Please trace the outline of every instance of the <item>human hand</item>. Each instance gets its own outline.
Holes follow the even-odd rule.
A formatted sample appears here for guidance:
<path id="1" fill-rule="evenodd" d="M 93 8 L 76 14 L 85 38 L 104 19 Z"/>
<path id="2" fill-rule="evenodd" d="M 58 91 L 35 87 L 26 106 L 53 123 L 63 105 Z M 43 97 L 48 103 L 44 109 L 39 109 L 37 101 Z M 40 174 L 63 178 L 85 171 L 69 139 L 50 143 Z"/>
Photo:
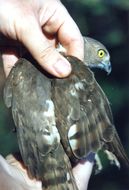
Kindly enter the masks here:
<path id="1" fill-rule="evenodd" d="M 16 189 L 19 190 L 42 190 L 42 186 L 41 182 L 34 179 L 30 179 L 27 174 L 27 170 L 23 167 L 22 163 L 21 163 L 17 160 L 16 159 L 13 155 L 9 155 L 6 161 L 0 154 L 0 190 L 12 190 Z"/>
<path id="2" fill-rule="evenodd" d="M 28 176 L 27 171 L 21 162 L 17 160 L 16 159 L 13 155 L 9 155 L 6 160 L 0 155 L 0 190 L 15 190 L 13 189 L 22 190 L 42 190 L 42 183 L 39 181 L 35 179 L 30 179 Z M 82 164 L 79 164 L 73 169 L 73 173 L 76 180 L 76 182 L 79 188 L 79 190 L 86 190 L 88 185 L 88 183 L 91 173 L 93 165 L 94 164 L 88 161 Z"/>
<path id="3" fill-rule="evenodd" d="M 71 71 L 71 67 L 68 61 L 61 55 L 56 51 L 56 46 L 59 41 L 67 51 L 67 54 L 75 56 L 83 60 L 83 40 L 79 30 L 75 23 L 59 0 L 43 0 L 39 1 L 33 0 L 25 1 L 27 0 L 0 0 L 0 33 L 15 41 L 11 41 L 12 46 L 8 47 L 9 39 L 7 40 L 7 44 L 5 44 L 6 48 L 2 52 L 2 56 L 4 65 L 4 69 L 7 76 L 18 58 L 18 47 L 15 48 L 13 43 L 17 40 L 25 46 L 29 51 L 32 55 L 43 68 L 52 74 L 58 77 L 64 77 L 68 75 Z"/>
<path id="4" fill-rule="evenodd" d="M 17 50 L 12 43 L 16 42 L 16 40 L 23 44 L 42 67 L 52 74 L 59 77 L 64 77 L 70 73 L 71 68 L 67 60 L 58 53 L 55 48 L 58 42 L 59 42 L 63 45 L 67 52 L 67 54 L 75 56 L 83 60 L 83 40 L 78 28 L 60 1 L 56 0 L 38 1 L 32 0 L 28 1 L 24 0 L 23 1 L 17 0 L 0 0 L 0 21 L 0 32 L 12 40 L 7 39 L 7 44 L 4 45 L 7 47 L 2 50 L 2 55 L 6 76 L 8 75 L 11 69 L 17 60 L 19 55 Z M 9 190 L 14 189 L 21 190 L 25 189 L 27 190 L 31 189 L 40 190 L 41 188 L 41 182 L 34 180 L 30 180 L 28 176 L 26 171 L 19 162 L 13 159 L 13 165 L 9 160 L 9 164 L 0 156 L 0 186 L 1 190 Z M 86 189 L 88 183 L 92 168 L 92 164 L 87 161 L 84 165 L 78 164 L 73 170 L 74 175 L 77 180 L 77 183 L 82 182 L 83 187 L 81 187 L 79 183 L 80 190 Z M 11 45 L 8 47 L 9 40 Z M 83 169 L 85 172 L 84 174 Z"/>

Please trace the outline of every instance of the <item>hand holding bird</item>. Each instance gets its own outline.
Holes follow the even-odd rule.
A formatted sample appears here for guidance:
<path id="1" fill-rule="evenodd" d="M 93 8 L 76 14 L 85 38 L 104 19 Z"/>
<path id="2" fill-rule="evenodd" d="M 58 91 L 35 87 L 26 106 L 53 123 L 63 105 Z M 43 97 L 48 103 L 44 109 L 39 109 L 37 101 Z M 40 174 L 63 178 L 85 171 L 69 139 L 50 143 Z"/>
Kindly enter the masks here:
<path id="1" fill-rule="evenodd" d="M 73 190 L 78 189 L 72 171 L 72 165 L 89 158 L 91 154 L 94 155 L 101 149 L 110 154 L 116 155 L 115 162 L 118 163 L 116 157 L 122 159 L 128 163 L 128 160 L 121 144 L 114 125 L 110 105 L 106 96 L 96 81 L 89 67 L 96 67 L 104 69 L 108 72 L 111 70 L 109 54 L 105 47 L 96 41 L 86 38 L 85 45 L 87 49 L 84 63 L 74 57 L 70 56 L 66 57 L 72 66 L 72 72 L 69 77 L 62 79 L 56 78 L 45 72 L 38 67 L 34 60 L 31 60 L 32 63 L 25 59 L 19 59 L 9 76 L 6 83 L 4 93 L 4 97 L 7 107 L 11 107 L 13 116 L 15 122 L 18 139 L 18 143 L 23 160 L 29 171 L 30 175 L 42 181 L 43 188 L 54 190 L 68 189 Z"/>

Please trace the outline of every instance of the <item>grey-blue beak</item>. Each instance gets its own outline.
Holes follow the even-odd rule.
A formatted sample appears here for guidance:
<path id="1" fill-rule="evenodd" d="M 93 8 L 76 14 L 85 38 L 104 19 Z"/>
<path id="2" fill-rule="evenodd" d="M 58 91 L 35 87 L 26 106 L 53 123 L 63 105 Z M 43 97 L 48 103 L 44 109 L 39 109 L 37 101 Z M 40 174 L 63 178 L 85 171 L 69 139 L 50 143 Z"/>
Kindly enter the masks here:
<path id="1" fill-rule="evenodd" d="M 98 64 L 98 68 L 99 68 L 106 71 L 108 75 L 109 74 L 110 74 L 112 70 L 111 63 L 111 62 L 106 63 L 108 62 L 102 62 Z"/>
<path id="2" fill-rule="evenodd" d="M 101 69 L 107 72 L 107 74 L 110 74 L 112 70 L 111 63 L 109 60 L 108 62 L 104 61 L 106 62 L 101 62 L 97 64 L 89 64 L 89 66 L 88 64 L 89 68 L 93 69 L 91 68 L 96 68 Z"/>

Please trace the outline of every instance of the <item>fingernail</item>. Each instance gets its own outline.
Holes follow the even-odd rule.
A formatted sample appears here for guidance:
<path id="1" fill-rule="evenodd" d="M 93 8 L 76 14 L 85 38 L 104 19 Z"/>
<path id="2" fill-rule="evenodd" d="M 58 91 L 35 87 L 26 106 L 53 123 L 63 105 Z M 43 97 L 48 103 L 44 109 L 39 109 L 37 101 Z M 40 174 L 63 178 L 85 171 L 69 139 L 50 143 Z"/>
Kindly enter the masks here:
<path id="1" fill-rule="evenodd" d="M 53 65 L 55 66 L 53 66 L 56 72 L 61 76 L 68 76 L 66 75 L 70 74 L 71 70 L 71 66 L 69 62 L 66 60 L 59 60 Z"/>

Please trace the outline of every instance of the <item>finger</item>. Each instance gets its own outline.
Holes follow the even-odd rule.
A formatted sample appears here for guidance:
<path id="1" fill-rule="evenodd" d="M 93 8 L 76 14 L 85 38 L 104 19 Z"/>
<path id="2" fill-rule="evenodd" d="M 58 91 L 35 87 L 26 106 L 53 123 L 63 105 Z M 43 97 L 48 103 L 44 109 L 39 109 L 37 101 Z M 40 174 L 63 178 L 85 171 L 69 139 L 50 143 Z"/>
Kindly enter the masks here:
<path id="1" fill-rule="evenodd" d="M 23 183 L 21 181 L 19 177 L 19 173 L 17 170 L 17 172 L 15 171 L 14 173 L 14 168 L 9 165 L 4 158 L 0 155 L 0 190 L 15 190 L 13 189 L 22 190 L 30 190 L 28 189 L 35 190 L 31 188 L 30 188 Z M 21 176 L 23 179 L 25 178 L 21 175 Z M 42 190 L 40 189 L 42 188 L 38 189 L 37 190 Z M 36 190 L 36 187 L 35 189 Z"/>
<path id="2" fill-rule="evenodd" d="M 41 181 L 37 180 L 34 178 L 29 178 L 27 169 L 26 168 L 23 164 L 21 160 L 21 163 L 18 159 L 17 161 L 17 158 L 12 155 L 8 155 L 6 158 L 6 160 L 10 168 L 11 176 L 14 178 L 14 179 L 20 184 L 22 184 L 22 188 L 24 185 L 24 187 L 28 187 L 24 189 L 31 190 L 40 190 L 42 189 L 42 185 Z"/>
<path id="3" fill-rule="evenodd" d="M 6 77 L 7 77 L 10 71 L 18 59 L 22 54 L 22 52 L 26 52 L 25 51 L 23 47 L 18 41 L 11 39 L 8 38 L 1 33 L 0 34 L 0 51 L 3 62 L 4 70 Z"/>
<path id="4" fill-rule="evenodd" d="M 8 76 L 10 71 L 11 71 L 12 68 L 15 64 L 18 59 L 17 53 L 16 55 L 15 52 L 9 52 L 11 53 L 7 52 L 9 53 L 4 53 L 2 54 L 3 64 L 5 74 L 6 78 Z"/>
<path id="5" fill-rule="evenodd" d="M 66 48 L 67 52 L 68 55 L 72 55 L 76 57 L 77 57 L 83 61 L 84 55 L 84 48 L 83 39 L 77 26 L 70 16 L 68 15 L 66 19 L 63 24 L 60 28 L 58 33 L 58 37 L 60 42 L 63 46 L 64 47 Z M 71 27 L 68 27 L 69 26 Z"/>
<path id="6" fill-rule="evenodd" d="M 11 175 L 11 172 L 10 167 L 4 158 L 0 155 L 0 190 L 14 190 L 12 189 L 22 190 L 21 186 L 19 186 L 19 183 L 17 181 L 16 179 L 15 181 Z"/>
<path id="7" fill-rule="evenodd" d="M 66 48 L 67 52 L 68 55 L 72 55 L 77 57 L 82 60 L 83 60 L 84 56 L 84 48 L 83 39 L 81 34 L 76 24 L 69 14 L 68 13 L 64 6 L 58 2 L 58 8 L 55 8 L 55 12 L 54 13 L 46 23 L 43 27 L 43 30 L 50 34 L 54 34 L 57 33 L 59 42 L 64 46 L 62 47 Z"/>
<path id="8" fill-rule="evenodd" d="M 86 190 L 88 187 L 88 183 L 92 172 L 93 166 L 93 162 L 86 161 L 83 163 L 78 163 L 73 169 L 73 174 L 75 178 L 77 185 L 79 189 L 80 190 Z"/>
<path id="9" fill-rule="evenodd" d="M 91 152 L 87 157 L 87 159 L 85 160 L 80 161 L 73 169 L 73 174 L 76 180 L 77 185 L 79 189 L 80 190 L 86 190 L 88 188 L 88 184 L 92 171 L 94 163 L 95 157 L 95 153 Z"/>
<path id="10" fill-rule="evenodd" d="M 51 44 L 43 34 L 41 29 L 36 19 L 32 18 L 34 19 L 29 19 L 29 24 L 24 22 L 24 28 L 23 26 L 20 32 L 20 36 L 18 37 L 20 40 L 30 52 L 32 55 L 43 68 L 52 74 L 58 77 L 64 77 L 68 75 L 71 71 L 71 67 L 69 62 L 61 55 L 57 52 L 57 51 Z"/>

